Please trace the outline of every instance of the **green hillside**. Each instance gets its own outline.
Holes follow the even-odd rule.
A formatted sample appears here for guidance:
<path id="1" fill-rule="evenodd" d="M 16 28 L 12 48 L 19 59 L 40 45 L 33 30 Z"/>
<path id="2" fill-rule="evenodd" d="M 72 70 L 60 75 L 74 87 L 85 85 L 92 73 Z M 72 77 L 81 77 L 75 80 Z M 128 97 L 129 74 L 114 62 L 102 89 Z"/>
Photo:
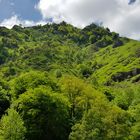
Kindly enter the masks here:
<path id="1" fill-rule="evenodd" d="M 69 24 L 63 22 L 59 24 L 48 24 L 43 26 L 23 27 L 15 25 L 11 30 L 4 27 L 0 27 L 0 116 L 1 120 L 0 125 L 0 140 L 74 140 L 139 140 L 140 136 L 140 85 L 140 42 L 134 40 L 119 36 L 119 34 L 112 32 L 107 28 L 101 27 L 95 24 L 92 24 L 82 29 L 76 28 Z"/>

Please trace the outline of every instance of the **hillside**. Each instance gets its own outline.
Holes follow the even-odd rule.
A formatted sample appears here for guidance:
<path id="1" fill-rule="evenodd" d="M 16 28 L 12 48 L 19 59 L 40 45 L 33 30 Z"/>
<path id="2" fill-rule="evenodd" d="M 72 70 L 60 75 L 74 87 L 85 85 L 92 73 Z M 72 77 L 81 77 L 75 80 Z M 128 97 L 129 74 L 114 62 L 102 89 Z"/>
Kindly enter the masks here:
<path id="1" fill-rule="evenodd" d="M 93 139 L 100 140 L 138 140 L 140 136 L 139 124 L 140 106 L 140 89 L 139 85 L 140 81 L 140 42 L 138 41 L 119 36 L 119 34 L 112 32 L 107 28 L 101 27 L 95 24 L 92 24 L 82 29 L 77 28 L 65 22 L 58 24 L 48 24 L 43 26 L 23 27 L 15 25 L 11 30 L 4 27 L 0 27 L 0 116 L 1 120 L 0 127 L 0 139 L 6 140 L 12 135 L 15 140 L 15 134 L 19 135 L 19 139 L 36 140 L 89 140 Z M 4 126 L 13 126 L 12 130 L 6 127 Z"/>

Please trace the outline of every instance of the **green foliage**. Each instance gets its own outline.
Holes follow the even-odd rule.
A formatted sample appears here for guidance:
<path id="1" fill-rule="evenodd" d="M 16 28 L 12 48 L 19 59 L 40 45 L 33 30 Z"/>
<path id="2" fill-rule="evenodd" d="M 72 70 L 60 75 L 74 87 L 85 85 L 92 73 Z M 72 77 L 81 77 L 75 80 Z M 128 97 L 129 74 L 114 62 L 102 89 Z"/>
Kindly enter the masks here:
<path id="1" fill-rule="evenodd" d="M 1 118 L 3 114 L 4 114 L 6 109 L 9 108 L 10 104 L 9 97 L 7 95 L 6 90 L 5 90 L 1 88 L 0 91 L 0 118 Z"/>
<path id="2" fill-rule="evenodd" d="M 61 70 L 56 70 L 56 78 L 58 78 L 62 77 L 62 75 Z"/>
<path id="3" fill-rule="evenodd" d="M 52 140 L 56 139 L 59 140 L 65 140 L 66 136 L 67 138 L 70 130 L 69 121 L 69 116 L 68 112 L 69 108 L 69 103 L 67 99 L 63 96 L 52 92 L 44 87 L 40 87 L 32 90 L 30 90 L 25 93 L 21 95 L 17 101 L 17 107 L 19 111 L 23 116 L 24 121 L 27 128 L 27 133 L 26 138 L 29 140 L 47 139 Z"/>
<path id="4" fill-rule="evenodd" d="M 106 140 L 111 139 L 120 140 L 124 140 L 129 139 L 130 134 L 131 130 L 131 115 L 126 112 L 115 106 L 109 105 L 105 100 L 101 99 L 99 100 L 95 100 L 91 110 L 90 108 L 86 114 L 85 114 L 80 123 L 75 124 L 72 128 L 72 131 L 69 138 L 71 140 L 79 140 L 77 139 L 85 140 L 89 140 L 93 139 L 100 140 Z"/>
<path id="5" fill-rule="evenodd" d="M 3 64 L 6 60 L 6 59 L 8 56 L 8 52 L 5 47 L 1 44 L 0 45 L 0 64 Z"/>
<path id="6" fill-rule="evenodd" d="M 8 38 L 3 38 L 2 41 L 3 45 L 8 48 L 17 48 L 18 47 L 17 42 L 18 41 Z"/>
<path id="7" fill-rule="evenodd" d="M 90 66 L 87 64 L 82 64 L 78 65 L 78 68 L 77 69 L 79 70 L 79 74 L 82 74 L 83 77 L 87 78 L 92 74 L 92 70 Z"/>
<path id="8" fill-rule="evenodd" d="M 71 104 L 70 114 L 71 118 L 74 122 L 77 121 L 82 118 L 82 116 L 84 112 L 85 111 L 86 111 L 91 108 L 91 103 L 93 99 L 97 96 L 100 96 L 100 92 L 96 91 L 91 85 L 87 83 L 83 80 L 80 79 L 76 77 L 70 76 L 66 76 L 62 78 L 60 83 L 61 85 L 61 89 L 63 94 L 67 97 L 68 97 L 68 99 Z"/>
<path id="9" fill-rule="evenodd" d="M 24 126 L 24 123 L 20 115 L 13 109 L 8 109 L 7 114 L 2 117 L 0 124 L 0 139 L 3 140 L 24 140 L 25 136 L 24 138 L 25 135 L 26 129 Z"/>
<path id="10" fill-rule="evenodd" d="M 41 85 L 45 85 L 53 89 L 57 88 L 56 84 L 47 76 L 47 73 L 43 72 L 36 71 L 32 71 L 30 72 L 29 72 L 22 74 L 17 78 L 15 78 L 15 79 L 11 81 L 12 93 L 16 98 L 21 94 L 22 94 L 28 90 L 29 89 L 35 88 Z"/>
<path id="11" fill-rule="evenodd" d="M 2 76 L 0 76 L 1 77 L 0 84 L 0 119 L 2 116 L 9 107 L 10 105 L 10 95 L 8 93 L 8 87 L 9 89 L 8 84 L 4 79 L 3 81 Z"/>
<path id="12" fill-rule="evenodd" d="M 1 121 L 4 127 L 1 126 L 1 131 L 0 140 L 10 135 L 12 139 L 20 139 L 24 138 L 24 133 L 27 140 L 65 140 L 69 139 L 74 140 L 136 140 L 140 138 L 140 110 L 140 90 L 139 86 L 140 76 L 140 42 L 126 38 L 120 37 L 118 33 L 112 32 L 107 28 L 101 27 L 93 23 L 82 29 L 77 28 L 65 22 L 61 22 L 60 24 L 55 24 L 55 23 L 30 27 L 15 26 L 10 30 L 4 27 L 0 27 L 0 111 L 0 118 L 2 117 Z M 12 109 L 8 110 L 8 116 L 5 111 L 9 108 L 15 107 L 16 111 Z M 25 135 L 25 128 L 23 124 L 25 124 L 27 131 Z M 12 129 L 4 125 L 13 126 Z M 20 131 L 16 132 L 18 126 Z M 17 118 L 18 122 L 14 122 Z M 13 123 L 9 121 L 13 119 Z M 21 132 L 23 128 L 23 133 Z"/>
<path id="13" fill-rule="evenodd" d="M 139 68 L 139 58 L 135 57 L 137 50 L 139 47 L 139 42 L 133 41 L 130 42 L 120 47 L 115 48 L 115 49 L 110 46 L 107 47 L 102 49 L 103 50 L 98 51 L 93 59 L 94 60 L 96 60 L 96 70 L 92 76 L 96 77 L 99 80 L 97 81 L 101 84 L 108 85 L 114 84 L 113 83 L 118 81 L 119 82 L 126 80 L 126 79 L 129 80 L 134 77 L 140 73 Z"/>

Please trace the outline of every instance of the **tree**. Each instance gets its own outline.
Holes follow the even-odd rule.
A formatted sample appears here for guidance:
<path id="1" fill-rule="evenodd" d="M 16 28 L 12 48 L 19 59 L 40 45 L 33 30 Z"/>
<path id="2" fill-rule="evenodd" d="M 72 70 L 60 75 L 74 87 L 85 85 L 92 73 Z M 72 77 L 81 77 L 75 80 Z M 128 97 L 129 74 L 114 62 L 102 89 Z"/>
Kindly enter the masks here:
<path id="1" fill-rule="evenodd" d="M 57 70 L 56 71 L 56 78 L 58 78 L 62 77 L 62 73 L 60 69 L 59 69 Z"/>
<path id="2" fill-rule="evenodd" d="M 30 90 L 29 90 L 25 93 L 20 95 L 19 99 L 17 101 L 17 107 L 19 111 L 23 116 L 24 121 L 27 128 L 27 134 L 26 136 L 28 140 L 53 140 L 57 139 L 58 140 L 66 140 L 69 134 L 70 129 L 69 120 L 69 113 L 68 115 L 69 105 L 70 107 L 68 100 L 63 96 L 62 95 L 51 92 L 50 90 L 44 87 L 40 87 Z"/>
<path id="3" fill-rule="evenodd" d="M 114 42 L 113 47 L 114 48 L 118 47 L 123 45 L 123 43 L 120 39 L 116 39 Z"/>
<path id="4" fill-rule="evenodd" d="M 89 38 L 89 42 L 92 44 L 96 42 L 96 37 L 93 33 Z"/>
<path id="5" fill-rule="evenodd" d="M 71 140 L 113 140 L 128 140 L 130 136 L 131 128 L 131 115 L 127 112 L 123 110 L 116 106 L 112 106 L 106 99 L 100 98 L 96 98 L 96 100 L 94 100 L 92 108 L 88 110 L 88 111 L 83 117 L 81 122 L 80 123 L 76 123 L 72 128 L 72 131 L 69 138 Z"/>
<path id="6" fill-rule="evenodd" d="M 96 91 L 91 85 L 85 82 L 85 81 L 73 76 L 66 76 L 62 78 L 60 83 L 62 92 L 69 100 L 70 104 L 71 102 L 70 114 L 71 118 L 74 122 L 80 120 L 82 118 L 83 112 L 88 110 L 89 109 L 90 109 L 91 104 L 90 104 L 93 99 L 97 96 L 100 96 L 100 92 Z"/>
<path id="7" fill-rule="evenodd" d="M 5 110 L 7 110 L 10 105 L 9 97 L 6 95 L 7 93 L 5 89 L 3 89 L 0 85 L 0 119 L 5 112 Z M 0 83 L 1 83 L 1 82 L 0 81 Z"/>
<path id="8" fill-rule="evenodd" d="M 23 73 L 18 77 L 14 79 L 11 81 L 12 93 L 16 98 L 21 94 L 22 94 L 28 90 L 29 89 L 35 88 L 41 85 L 45 85 L 53 89 L 57 88 L 56 87 L 56 84 L 48 77 L 47 73 L 38 71 L 29 71 L 31 72 Z"/>
<path id="9" fill-rule="evenodd" d="M 0 139 L 3 140 L 24 140 L 24 136 L 26 131 L 26 129 L 24 125 L 24 123 L 20 115 L 13 109 L 8 109 L 7 114 L 2 117 L 0 124 Z"/>
<path id="10" fill-rule="evenodd" d="M 80 74 L 82 74 L 83 77 L 87 78 L 92 74 L 92 70 L 89 64 L 85 63 L 86 64 L 82 64 L 78 65 L 78 69 Z"/>
<path id="11" fill-rule="evenodd" d="M 5 49 L 4 45 L 0 44 L 0 65 L 4 63 L 5 63 L 6 59 L 7 61 L 8 56 L 8 52 L 6 48 Z"/>

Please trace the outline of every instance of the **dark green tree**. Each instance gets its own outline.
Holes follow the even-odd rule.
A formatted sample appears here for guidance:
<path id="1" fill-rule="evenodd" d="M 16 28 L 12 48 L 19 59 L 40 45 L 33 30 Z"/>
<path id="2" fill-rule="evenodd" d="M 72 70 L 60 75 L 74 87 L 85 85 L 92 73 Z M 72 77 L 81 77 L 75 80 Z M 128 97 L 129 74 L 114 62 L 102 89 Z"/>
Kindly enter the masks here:
<path id="1" fill-rule="evenodd" d="M 23 116 L 24 121 L 27 128 L 27 133 L 26 138 L 29 140 L 40 140 L 38 139 L 45 140 L 56 140 L 54 139 L 61 140 L 65 140 L 69 137 L 68 136 L 70 130 L 69 119 L 68 109 L 69 111 L 69 103 L 67 99 L 59 94 L 54 93 L 50 91 L 50 90 L 43 87 L 39 87 L 41 88 L 35 88 L 34 90 L 30 90 L 25 93 L 21 95 L 17 101 L 18 107 L 17 105 L 19 111 Z"/>

